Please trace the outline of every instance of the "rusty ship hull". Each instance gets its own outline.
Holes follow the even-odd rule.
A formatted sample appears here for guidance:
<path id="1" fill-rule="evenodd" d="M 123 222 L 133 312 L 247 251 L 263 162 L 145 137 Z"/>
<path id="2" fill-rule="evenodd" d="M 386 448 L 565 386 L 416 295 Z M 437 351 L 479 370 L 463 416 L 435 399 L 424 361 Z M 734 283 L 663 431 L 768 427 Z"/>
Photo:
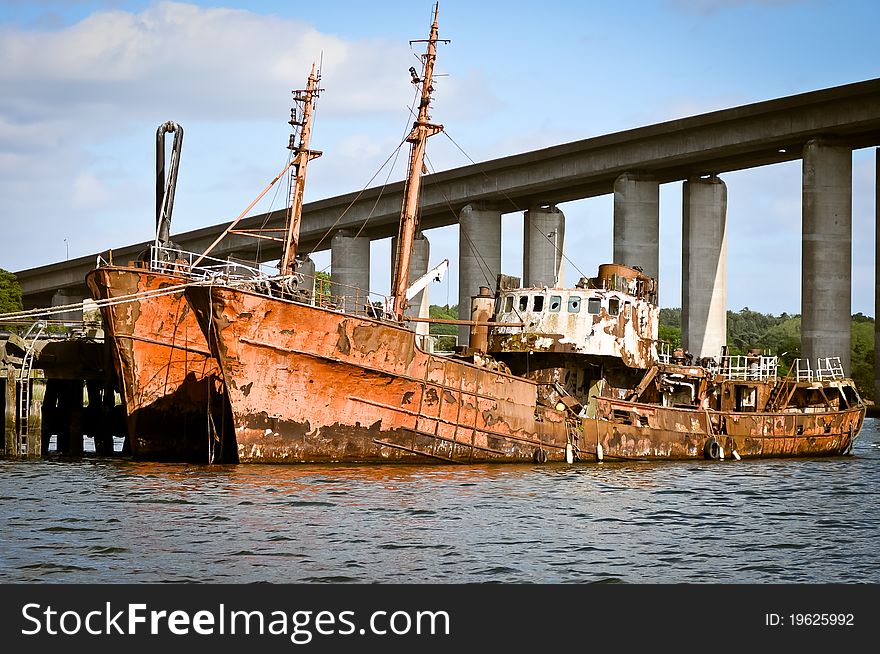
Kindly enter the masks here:
<path id="1" fill-rule="evenodd" d="M 188 279 L 158 272 L 133 264 L 129 266 L 102 266 L 90 272 L 85 279 L 95 300 L 110 300 L 133 296 L 129 299 L 101 307 L 105 334 L 110 344 L 126 414 L 128 447 L 133 456 L 150 459 L 184 461 L 230 460 L 223 456 L 230 419 L 220 367 L 210 352 L 201 329 L 187 303 L 181 286 Z"/>
<path id="2" fill-rule="evenodd" d="M 782 390 L 805 406 L 755 412 L 718 408 L 670 406 L 598 396 L 590 418 L 570 396 L 552 394 L 562 375 L 532 373 L 529 378 L 512 373 L 493 359 L 495 369 L 420 350 L 413 332 L 390 322 L 346 314 L 229 286 L 191 287 L 185 291 L 222 370 L 230 398 L 239 461 L 273 463 L 312 462 L 454 462 L 458 463 L 623 460 L 675 460 L 829 456 L 849 453 L 864 421 L 865 407 L 850 391 L 851 406 L 845 398 L 851 380 L 792 385 L 784 380 L 769 382 L 720 382 L 719 396 L 734 395 L 736 386 L 759 387 L 762 399 Z M 808 392 L 823 397 L 832 390 L 840 393 L 839 408 L 808 406 Z M 663 373 L 695 372 L 694 368 L 659 366 Z M 643 379 L 654 378 L 649 369 Z"/>
<path id="3" fill-rule="evenodd" d="M 195 310 L 222 369 L 230 400 L 239 462 L 507 462 L 564 460 L 571 438 L 573 421 L 555 408 L 537 406 L 538 385 L 529 380 L 424 351 L 417 346 L 414 333 L 395 324 L 288 301 L 235 287 L 188 287 L 186 295 Z"/>
<path id="4" fill-rule="evenodd" d="M 855 407 L 843 410 L 810 412 L 790 411 L 761 413 L 691 409 L 600 398 L 597 403 L 597 417 L 583 420 L 583 437 L 579 455 L 591 457 L 602 456 L 609 459 L 681 460 L 688 459 L 814 457 L 846 454 L 850 451 L 864 421 L 865 407 Z"/>

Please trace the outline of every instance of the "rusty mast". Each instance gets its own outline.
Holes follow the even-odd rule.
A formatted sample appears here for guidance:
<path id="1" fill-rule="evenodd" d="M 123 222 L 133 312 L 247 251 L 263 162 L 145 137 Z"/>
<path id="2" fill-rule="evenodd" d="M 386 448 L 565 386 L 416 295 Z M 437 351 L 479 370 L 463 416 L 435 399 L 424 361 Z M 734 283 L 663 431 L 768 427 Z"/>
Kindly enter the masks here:
<path id="1" fill-rule="evenodd" d="M 293 91 L 294 100 L 303 104 L 302 123 L 296 121 L 295 108 L 291 112 L 291 127 L 301 126 L 299 145 L 294 144 L 294 137 L 292 133 L 289 147 L 294 153 L 292 164 L 295 172 L 291 180 L 291 201 L 288 214 L 282 259 L 280 265 L 280 273 L 285 276 L 295 272 L 295 259 L 298 247 L 304 189 L 306 179 L 307 165 L 310 160 L 321 156 L 322 152 L 309 149 L 313 103 L 322 90 L 317 87 L 320 77 L 320 72 L 316 73 L 313 63 L 305 91 Z"/>
<path id="2" fill-rule="evenodd" d="M 420 80 L 412 68 L 413 82 L 422 84 L 418 116 L 406 141 L 411 144 L 410 155 L 397 241 L 397 249 L 392 276 L 391 292 L 393 297 L 393 313 L 398 320 L 402 319 L 406 306 L 406 296 L 408 272 L 412 254 L 412 246 L 418 226 L 418 210 L 421 179 L 427 138 L 441 132 L 444 126 L 431 123 L 429 114 L 436 49 L 438 41 L 438 3 L 434 7 L 434 17 L 428 40 L 427 52 L 423 57 L 423 74 Z"/>

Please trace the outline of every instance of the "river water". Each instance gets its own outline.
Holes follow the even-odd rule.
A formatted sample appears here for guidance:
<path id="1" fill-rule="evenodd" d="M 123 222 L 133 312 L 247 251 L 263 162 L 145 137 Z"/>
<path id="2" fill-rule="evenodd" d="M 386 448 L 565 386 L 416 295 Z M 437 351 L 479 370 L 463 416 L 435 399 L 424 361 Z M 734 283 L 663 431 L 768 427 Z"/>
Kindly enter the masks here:
<path id="1" fill-rule="evenodd" d="M 880 421 L 868 418 L 851 456 L 812 459 L 480 466 L 190 465 L 139 462 L 124 458 L 88 456 L 75 460 L 0 461 L 0 582 L 99 583 L 171 582 L 558 583 L 880 583 Z"/>

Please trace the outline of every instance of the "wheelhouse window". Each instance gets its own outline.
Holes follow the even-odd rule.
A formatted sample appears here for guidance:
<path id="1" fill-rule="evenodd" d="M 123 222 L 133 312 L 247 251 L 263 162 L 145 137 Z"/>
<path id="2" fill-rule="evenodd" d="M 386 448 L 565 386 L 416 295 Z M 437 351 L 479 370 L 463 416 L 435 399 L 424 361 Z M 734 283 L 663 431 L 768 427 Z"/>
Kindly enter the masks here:
<path id="1" fill-rule="evenodd" d="M 595 315 L 600 313 L 601 305 L 601 299 L 594 297 L 592 298 L 588 298 L 588 302 L 587 309 L 589 314 Z"/>
<path id="2" fill-rule="evenodd" d="M 533 302 L 533 311 L 538 312 L 543 311 L 544 303 L 544 295 L 535 295 Z"/>
<path id="3" fill-rule="evenodd" d="M 528 306 L 529 296 L 527 295 L 523 295 L 519 297 L 518 308 L 519 312 L 524 312 L 528 310 Z"/>
<path id="4" fill-rule="evenodd" d="M 552 295 L 549 299 L 548 311 L 553 312 L 560 312 L 562 304 L 562 300 L 561 296 L 556 295 Z"/>
<path id="5" fill-rule="evenodd" d="M 617 316 L 620 312 L 620 300 L 617 298 L 609 298 L 608 309 L 609 315 L 613 316 Z"/>
<path id="6" fill-rule="evenodd" d="M 508 295 L 505 297 L 504 310 L 507 313 L 512 312 L 513 308 L 514 296 L 512 295 Z"/>
<path id="7" fill-rule="evenodd" d="M 569 313 L 576 313 L 580 311 L 581 307 L 581 297 L 577 296 L 569 296 L 567 308 Z"/>

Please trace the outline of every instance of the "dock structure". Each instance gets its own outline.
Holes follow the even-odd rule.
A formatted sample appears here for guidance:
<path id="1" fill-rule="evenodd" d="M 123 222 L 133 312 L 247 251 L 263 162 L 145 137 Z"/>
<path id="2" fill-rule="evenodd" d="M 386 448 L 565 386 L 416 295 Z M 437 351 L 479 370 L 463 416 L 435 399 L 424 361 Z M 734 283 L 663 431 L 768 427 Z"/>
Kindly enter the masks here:
<path id="1" fill-rule="evenodd" d="M 55 453 L 66 455 L 81 455 L 84 451 L 84 438 L 93 438 L 96 454 L 109 455 L 114 453 L 114 437 L 126 437 L 124 411 L 116 389 L 116 381 L 109 346 L 104 340 L 100 326 L 86 311 L 83 322 L 50 325 L 43 321 L 14 325 L 2 325 L 0 336 L 0 405 L 4 416 L 4 436 L 0 455 L 7 457 L 41 457 L 50 453 L 50 443 L 53 436 L 56 440 Z"/>

